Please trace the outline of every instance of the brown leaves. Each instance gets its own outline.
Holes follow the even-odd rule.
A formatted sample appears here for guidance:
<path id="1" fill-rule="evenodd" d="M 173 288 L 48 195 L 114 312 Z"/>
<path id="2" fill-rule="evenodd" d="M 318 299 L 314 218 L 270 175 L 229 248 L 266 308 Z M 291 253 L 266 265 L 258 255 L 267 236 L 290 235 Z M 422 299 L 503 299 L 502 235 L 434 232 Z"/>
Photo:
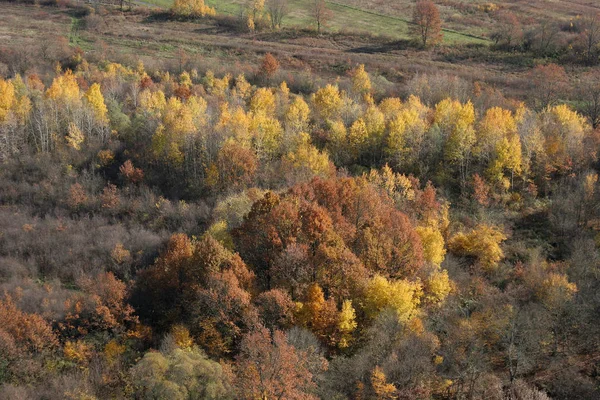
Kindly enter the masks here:
<path id="1" fill-rule="evenodd" d="M 288 343 L 285 334 L 280 331 L 275 331 L 272 336 L 266 328 L 258 328 L 257 330 L 247 335 L 242 342 L 240 354 L 237 359 L 237 377 L 236 381 L 239 391 L 238 395 L 240 399 L 268 399 L 275 398 L 289 400 L 316 400 L 317 398 L 313 393 L 316 388 L 313 376 L 308 367 L 308 361 L 305 353 L 296 349 Z"/>

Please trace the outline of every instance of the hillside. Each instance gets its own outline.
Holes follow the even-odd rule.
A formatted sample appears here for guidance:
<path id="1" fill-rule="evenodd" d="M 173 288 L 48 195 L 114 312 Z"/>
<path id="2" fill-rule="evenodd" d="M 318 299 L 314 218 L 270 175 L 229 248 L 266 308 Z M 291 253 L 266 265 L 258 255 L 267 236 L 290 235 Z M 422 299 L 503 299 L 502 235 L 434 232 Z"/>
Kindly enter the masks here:
<path id="1" fill-rule="evenodd" d="M 140 0 L 132 6 L 57 0 L 0 2 L 0 400 L 587 400 L 600 398 L 600 17 L 592 3 L 537 1 L 381 1 L 235 0 Z M 308 5 L 331 17 L 319 30 Z M 281 5 L 289 11 L 280 25 Z"/>

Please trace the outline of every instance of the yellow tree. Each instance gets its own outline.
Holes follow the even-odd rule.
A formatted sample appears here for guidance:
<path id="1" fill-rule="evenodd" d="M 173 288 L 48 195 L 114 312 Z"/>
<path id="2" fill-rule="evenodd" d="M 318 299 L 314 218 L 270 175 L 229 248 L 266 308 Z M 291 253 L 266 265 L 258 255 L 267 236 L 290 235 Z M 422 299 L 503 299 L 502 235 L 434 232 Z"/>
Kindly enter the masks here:
<path id="1" fill-rule="evenodd" d="M 332 172 L 333 167 L 326 152 L 321 152 L 310 143 L 310 136 L 305 133 L 301 133 L 297 139 L 294 150 L 287 153 L 282 159 L 282 164 L 284 173 L 290 173 L 301 180 L 308 180 L 315 176 L 327 177 Z"/>
<path id="2" fill-rule="evenodd" d="M 424 299 L 427 304 L 438 304 L 444 301 L 445 298 L 452 292 L 453 286 L 452 282 L 449 277 L 447 271 L 437 268 L 431 272 L 424 281 Z"/>
<path id="3" fill-rule="evenodd" d="M 0 123 L 5 122 L 8 118 L 9 114 L 13 109 L 16 102 L 15 90 L 14 86 L 12 82 L 7 80 L 0 79 Z"/>
<path id="4" fill-rule="evenodd" d="M 371 383 L 375 396 L 375 400 L 393 400 L 398 398 L 397 392 L 397 388 L 391 383 L 387 383 L 387 379 L 383 370 L 377 365 L 371 373 Z"/>
<path id="5" fill-rule="evenodd" d="M 356 163 L 367 147 L 369 135 L 366 123 L 363 118 L 359 118 L 352 124 L 348 132 L 347 139 L 347 148 L 351 157 L 351 158 Z"/>
<path id="6" fill-rule="evenodd" d="M 446 252 L 444 239 L 440 231 L 436 227 L 430 226 L 422 226 L 415 229 L 420 238 L 423 246 L 424 259 L 433 264 L 438 266 L 443 262 Z"/>
<path id="7" fill-rule="evenodd" d="M 480 224 L 468 233 L 461 232 L 452 237 L 449 243 L 449 249 L 458 255 L 475 257 L 480 263 L 485 270 L 493 270 L 504 256 L 503 252 L 500 245 L 507 237 L 495 226 L 484 224 Z"/>
<path id="8" fill-rule="evenodd" d="M 302 132 L 307 130 L 310 114 L 310 109 L 307 103 L 300 96 L 296 96 L 293 102 L 290 104 L 285 113 L 284 119 L 285 121 L 285 128 L 293 133 L 297 133 Z"/>
<path id="9" fill-rule="evenodd" d="M 468 171 L 470 163 L 472 150 L 476 140 L 474 127 L 475 113 L 473 105 L 470 101 L 465 104 L 461 104 L 458 100 L 445 99 L 436 105 L 434 116 L 434 121 L 440 129 L 446 141 L 444 145 L 444 155 L 447 160 L 458 166 L 461 184 L 465 185 L 468 175 Z"/>
<path id="10" fill-rule="evenodd" d="M 275 97 L 272 90 L 268 88 L 259 88 L 254 94 L 250 100 L 249 109 L 253 114 L 259 115 L 270 116 L 270 117 L 275 115 L 276 105 Z"/>
<path id="11" fill-rule="evenodd" d="M 474 153 L 489 165 L 486 172 L 490 180 L 495 183 L 501 183 L 506 187 L 512 184 L 515 174 L 520 174 L 522 162 L 520 139 L 517 132 L 517 124 L 516 120 L 511 112 L 498 107 L 494 107 L 487 110 L 485 115 L 479 123 L 477 134 L 477 142 Z M 505 170 L 509 170 L 511 178 L 510 182 L 504 177 Z"/>
<path id="12" fill-rule="evenodd" d="M 72 121 L 69 125 L 67 134 L 65 137 L 66 143 L 67 141 L 68 146 L 76 150 L 81 150 L 81 144 L 84 142 L 85 138 L 84 134 L 81 131 Z"/>
<path id="13" fill-rule="evenodd" d="M 354 93 L 362 96 L 366 95 L 370 93 L 372 89 L 371 81 L 367 72 L 365 71 L 364 64 L 361 64 L 352 70 L 350 74 L 352 78 L 352 88 Z"/>
<path id="14" fill-rule="evenodd" d="M 171 8 L 172 13 L 179 16 L 193 17 L 197 17 L 212 16 L 216 15 L 215 9 L 210 7 L 205 4 L 204 0 L 175 0 Z"/>
<path id="15" fill-rule="evenodd" d="M 67 70 L 64 74 L 56 77 L 46 92 L 46 97 L 55 101 L 63 103 L 68 106 L 79 101 L 80 99 L 80 89 L 78 84 L 76 78 L 70 70 Z"/>
<path id="16" fill-rule="evenodd" d="M 97 120 L 100 124 L 104 125 L 108 124 L 108 110 L 105 104 L 103 96 L 101 92 L 100 85 L 97 83 L 93 83 L 84 95 L 84 96 L 88 104 L 92 110 Z"/>
<path id="17" fill-rule="evenodd" d="M 416 315 L 418 305 L 420 304 L 422 293 L 422 287 L 420 283 L 412 282 L 405 280 L 389 280 L 380 275 L 377 275 L 369 281 L 365 290 L 364 301 L 365 311 L 368 317 L 375 318 L 383 309 L 390 308 L 397 312 L 398 318 L 401 322 L 406 322 Z"/>
<path id="18" fill-rule="evenodd" d="M 317 112 L 324 120 L 331 119 L 335 119 L 335 117 L 339 116 L 343 103 L 338 87 L 330 84 L 317 90 L 312 96 L 313 103 Z"/>
<path id="19" fill-rule="evenodd" d="M 340 335 L 340 338 L 338 343 L 338 347 L 342 349 L 349 347 L 351 343 L 352 339 L 352 334 L 357 326 L 356 318 L 356 314 L 352 304 L 352 300 L 344 300 L 341 310 L 338 317 L 338 331 Z"/>
<path id="20" fill-rule="evenodd" d="M 403 166 L 413 166 L 419 161 L 422 150 L 425 133 L 429 127 L 427 120 L 427 115 L 430 111 L 416 96 L 410 96 L 409 100 L 389 117 L 387 129 L 388 133 L 385 145 L 385 151 L 392 164 L 398 167 Z M 385 111 L 380 107 L 386 116 L 391 111 Z M 387 103 L 386 108 L 392 105 Z"/>

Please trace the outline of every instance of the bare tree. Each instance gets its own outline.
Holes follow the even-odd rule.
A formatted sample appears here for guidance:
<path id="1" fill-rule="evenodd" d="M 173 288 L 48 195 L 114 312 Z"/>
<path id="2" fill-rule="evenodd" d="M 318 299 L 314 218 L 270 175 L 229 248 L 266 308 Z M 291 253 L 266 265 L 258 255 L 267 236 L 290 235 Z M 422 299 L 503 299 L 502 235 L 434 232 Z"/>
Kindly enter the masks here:
<path id="1" fill-rule="evenodd" d="M 441 41 L 443 37 L 441 30 L 442 24 L 437 6 L 430 0 L 418 0 L 413 13 L 412 25 L 410 30 L 414 37 L 422 43 L 423 47 L 426 47 L 430 45 L 435 45 Z"/>
<path id="2" fill-rule="evenodd" d="M 581 21 L 582 33 L 581 32 L 582 37 L 584 57 L 588 63 L 596 63 L 598 52 L 598 46 L 600 42 L 600 14 L 596 13 L 583 16 Z"/>
<path id="3" fill-rule="evenodd" d="M 272 29 L 276 29 L 281 28 L 283 18 L 288 14 L 289 10 L 288 4 L 288 0 L 268 0 L 267 7 L 267 11 L 270 20 Z"/>
<path id="4" fill-rule="evenodd" d="M 559 36 L 560 30 L 557 24 L 551 20 L 544 20 L 527 33 L 526 44 L 536 55 L 547 55 L 551 53 L 556 49 L 558 36 Z"/>
<path id="5" fill-rule="evenodd" d="M 496 45 L 504 45 L 507 49 L 517 45 L 518 42 L 522 42 L 523 38 L 523 31 L 521 23 L 514 13 L 508 11 L 499 13 L 496 26 L 491 36 Z"/>
<path id="6" fill-rule="evenodd" d="M 578 110 L 589 119 L 594 129 L 600 126 L 600 70 L 593 70 L 583 75 L 577 85 L 577 98 L 579 99 Z"/>
<path id="7" fill-rule="evenodd" d="M 317 27 L 317 33 L 321 33 L 321 27 L 325 25 L 327 21 L 331 19 L 332 13 L 328 8 L 324 0 L 313 0 L 313 16 L 315 20 Z"/>

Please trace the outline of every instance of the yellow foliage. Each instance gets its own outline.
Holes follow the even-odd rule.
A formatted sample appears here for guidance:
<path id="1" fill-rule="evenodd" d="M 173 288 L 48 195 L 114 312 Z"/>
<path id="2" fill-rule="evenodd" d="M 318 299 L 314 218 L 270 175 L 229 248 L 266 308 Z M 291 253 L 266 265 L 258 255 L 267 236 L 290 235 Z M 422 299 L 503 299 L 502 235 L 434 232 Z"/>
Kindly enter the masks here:
<path id="1" fill-rule="evenodd" d="M 543 304 L 552 309 L 557 308 L 571 300 L 577 291 L 577 285 L 568 281 L 567 275 L 551 272 L 543 282 L 538 294 L 541 299 Z"/>
<path id="2" fill-rule="evenodd" d="M 318 113 L 325 119 L 332 119 L 338 115 L 342 107 L 343 103 L 338 87 L 328 84 L 328 85 L 317 90 L 312 96 L 313 102 Z"/>
<path id="3" fill-rule="evenodd" d="M 79 101 L 80 97 L 80 91 L 79 86 L 75 77 L 69 69 L 67 72 L 62 75 L 56 77 L 46 92 L 46 97 L 58 102 L 71 103 Z"/>
<path id="4" fill-rule="evenodd" d="M 385 118 L 383 113 L 379 109 L 376 105 L 370 105 L 367 109 L 363 115 L 363 119 L 365 123 L 367 130 L 369 139 L 372 144 L 376 144 L 381 142 L 385 129 Z"/>
<path id="5" fill-rule="evenodd" d="M 252 133 L 255 149 L 260 158 L 267 158 L 274 157 L 279 151 L 282 139 L 283 131 L 279 122 L 276 118 L 269 117 L 262 113 L 254 115 L 251 120 L 250 127 L 250 132 Z"/>
<path id="6" fill-rule="evenodd" d="M 174 14 L 182 16 L 188 16 L 197 17 L 212 16 L 216 15 L 215 9 L 210 7 L 205 4 L 204 0 L 175 0 L 171 8 L 171 10 Z"/>
<path id="7" fill-rule="evenodd" d="M 233 239 L 231 235 L 228 230 L 228 226 L 226 220 L 219 220 L 211 225 L 206 232 L 219 242 L 226 248 L 233 251 L 234 247 Z"/>
<path id="8" fill-rule="evenodd" d="M 428 276 L 424 282 L 425 300 L 429 303 L 437 304 L 443 302 L 444 300 L 452 291 L 453 286 L 446 270 L 442 270 L 436 269 Z"/>
<path id="9" fill-rule="evenodd" d="M 379 105 L 379 109 L 384 113 L 386 120 L 389 120 L 396 116 L 396 114 L 400 112 L 403 108 L 403 105 L 401 99 L 393 97 L 391 98 L 386 98 L 381 101 Z"/>
<path id="10" fill-rule="evenodd" d="M 184 71 L 180 74 L 179 79 L 179 84 L 190 89 L 193 84 L 190 74 L 186 71 Z"/>
<path id="11" fill-rule="evenodd" d="M 108 124 L 108 110 L 105 104 L 103 96 L 101 92 L 100 85 L 97 83 L 93 83 L 90 87 L 84 96 L 92 109 L 98 121 L 103 124 Z"/>
<path id="12" fill-rule="evenodd" d="M 140 95 L 140 105 L 142 110 L 151 115 L 157 117 L 161 115 L 167 104 L 165 94 L 160 90 L 153 92 L 149 90 L 144 90 Z"/>
<path id="13" fill-rule="evenodd" d="M 475 131 L 473 127 L 475 119 L 475 113 L 473 105 L 470 101 L 465 104 L 461 104 L 458 100 L 445 99 L 436 105 L 434 116 L 434 121 L 440 128 L 443 134 L 446 138 L 446 142 L 444 151 L 446 157 L 449 161 L 459 163 L 463 161 L 471 150 L 476 140 Z"/>
<path id="14" fill-rule="evenodd" d="M 104 356 L 109 363 L 110 364 L 114 363 L 117 359 L 120 356 L 124 353 L 126 349 L 125 345 L 121 345 L 114 339 L 106 344 L 103 352 Z"/>
<path id="15" fill-rule="evenodd" d="M 517 134 L 513 134 L 509 137 L 504 137 L 497 143 L 495 156 L 488 167 L 486 173 L 492 182 L 503 182 L 506 188 L 510 187 L 510 182 L 504 178 L 504 170 L 510 171 L 511 175 L 520 174 L 522 170 L 522 159 L 521 144 L 519 136 Z"/>
<path id="16" fill-rule="evenodd" d="M 92 347 L 84 342 L 80 340 L 78 341 L 67 341 L 64 346 L 63 352 L 65 357 L 69 360 L 81 364 L 86 364 L 90 359 L 92 355 Z"/>
<path id="17" fill-rule="evenodd" d="M 352 304 L 352 300 L 344 300 L 341 311 L 338 316 L 338 329 L 341 335 L 338 345 L 339 348 L 347 348 L 350 344 L 352 338 L 351 333 L 356 329 L 357 325 L 356 318 L 356 314 Z"/>
<path id="18" fill-rule="evenodd" d="M 517 130 L 516 121 L 512 113 L 508 110 L 503 109 L 499 107 L 494 107 L 487 110 L 483 118 L 480 120 L 477 132 L 477 145 L 474 152 L 479 155 L 487 155 L 491 154 L 502 139 L 510 137 L 516 134 Z"/>
<path id="19" fill-rule="evenodd" d="M 598 174 L 594 173 L 589 173 L 585 175 L 584 186 L 584 197 L 586 202 L 592 201 L 595 191 L 595 187 L 598 181 Z"/>
<path id="20" fill-rule="evenodd" d="M 423 246 L 423 251 L 425 260 L 439 266 L 443 262 L 446 252 L 444 245 L 444 238 L 438 229 L 430 226 L 421 226 L 416 228 L 416 231 L 420 238 Z"/>
<path id="21" fill-rule="evenodd" d="M 573 159 L 579 155 L 582 149 L 583 142 L 586 132 L 590 129 L 584 117 L 563 104 L 546 109 L 542 114 L 542 131 L 545 138 L 544 145 L 544 153 L 552 163 L 560 166 L 567 163 L 568 158 Z"/>
<path id="22" fill-rule="evenodd" d="M 367 72 L 366 72 L 363 63 L 354 69 L 351 73 L 352 79 L 352 88 L 355 93 L 363 95 L 368 94 L 372 88 L 370 79 Z"/>
<path id="23" fill-rule="evenodd" d="M 286 111 L 285 116 L 285 123 L 286 129 L 290 130 L 296 133 L 304 131 L 308 128 L 308 124 L 310 113 L 310 109 L 307 103 L 300 96 L 296 96 L 294 100 L 289 106 Z"/>
<path id="24" fill-rule="evenodd" d="M 206 113 L 208 106 L 206 101 L 204 98 L 196 96 L 192 96 L 186 100 L 185 106 L 188 110 L 191 115 L 192 119 L 192 123 L 194 126 L 194 130 L 197 130 L 203 127 L 207 122 L 208 118 Z"/>
<path id="25" fill-rule="evenodd" d="M 354 158 L 358 157 L 365 148 L 368 138 L 368 133 L 367 126 L 365 122 L 361 117 L 352 124 L 348 132 L 347 139 L 347 144 L 349 151 Z"/>
<path id="26" fill-rule="evenodd" d="M 16 101 L 15 90 L 12 82 L 4 80 L 0 78 L 0 122 L 3 122 L 7 119 L 8 115 L 13 108 Z"/>
<path id="27" fill-rule="evenodd" d="M 72 121 L 68 127 L 68 132 L 65 137 L 66 143 L 67 141 L 68 146 L 76 150 L 81 150 L 81 144 L 84 142 L 85 138 L 84 134 L 81 131 Z"/>
<path id="28" fill-rule="evenodd" d="M 113 260 L 114 261 L 118 264 L 122 264 L 130 260 L 131 256 L 131 255 L 130 251 L 125 248 L 122 243 L 117 243 L 113 249 L 111 253 L 111 256 Z"/>
<path id="29" fill-rule="evenodd" d="M 112 163 L 114 159 L 115 155 L 114 154 L 111 150 L 105 150 L 107 149 L 103 150 L 100 150 L 97 155 L 100 165 L 105 167 Z"/>
<path id="30" fill-rule="evenodd" d="M 254 94 L 250 100 L 249 109 L 252 112 L 256 114 L 261 114 L 267 116 L 273 116 L 275 112 L 275 97 L 271 89 L 267 88 L 259 88 Z"/>
<path id="31" fill-rule="evenodd" d="M 194 123 L 194 116 L 193 112 L 188 105 L 183 103 L 177 97 L 171 97 L 167 102 L 167 104 L 163 114 L 162 122 L 170 136 L 178 137 L 182 135 L 194 132 L 197 128 Z"/>
<path id="32" fill-rule="evenodd" d="M 235 80 L 236 81 L 233 93 L 233 95 L 243 100 L 247 100 L 250 95 L 252 87 L 250 83 L 245 78 L 244 74 L 239 74 Z"/>
<path id="33" fill-rule="evenodd" d="M 237 107 L 233 114 L 229 114 L 229 119 L 227 123 L 223 125 L 227 136 L 235 138 L 238 144 L 244 147 L 250 147 L 251 143 L 250 127 L 252 119 L 241 107 Z"/>
<path id="34" fill-rule="evenodd" d="M 289 163 L 296 169 L 300 169 L 305 168 L 312 172 L 313 175 L 325 176 L 330 172 L 331 168 L 329 157 L 327 153 L 320 151 L 310 143 L 310 136 L 305 133 L 301 133 L 299 139 L 299 143 L 294 151 L 288 153 L 283 159 L 284 163 Z"/>
<path id="35" fill-rule="evenodd" d="M 387 379 L 382 369 L 378 366 L 376 366 L 371 375 L 371 384 L 375 393 L 375 400 L 393 400 L 398 398 L 397 394 L 397 388 L 392 384 L 387 383 Z"/>
<path id="36" fill-rule="evenodd" d="M 468 233 L 458 233 L 449 241 L 449 249 L 459 255 L 476 257 L 485 269 L 492 269 L 496 267 L 498 263 L 504 256 L 503 252 L 500 246 L 501 242 L 506 240 L 506 236 L 496 227 L 485 224 L 480 224 Z"/>
<path id="37" fill-rule="evenodd" d="M 182 325 L 174 325 L 171 329 L 171 334 L 175 344 L 182 349 L 190 349 L 193 345 L 193 340 L 190 334 L 188 329 Z"/>
<path id="38" fill-rule="evenodd" d="M 366 315 L 374 319 L 380 312 L 386 308 L 392 308 L 397 312 L 399 320 L 403 322 L 407 322 L 416 314 L 422 293 L 422 288 L 420 283 L 403 280 L 389 280 L 382 276 L 377 275 L 368 282 L 365 292 L 365 297 L 364 302 Z"/>
<path id="39" fill-rule="evenodd" d="M 211 90 L 212 94 L 218 97 L 225 97 L 226 93 L 229 88 L 231 79 L 232 78 L 230 74 L 226 74 L 223 78 L 219 79 L 220 78 L 213 78 Z M 208 71 L 207 74 L 208 76 Z"/>

